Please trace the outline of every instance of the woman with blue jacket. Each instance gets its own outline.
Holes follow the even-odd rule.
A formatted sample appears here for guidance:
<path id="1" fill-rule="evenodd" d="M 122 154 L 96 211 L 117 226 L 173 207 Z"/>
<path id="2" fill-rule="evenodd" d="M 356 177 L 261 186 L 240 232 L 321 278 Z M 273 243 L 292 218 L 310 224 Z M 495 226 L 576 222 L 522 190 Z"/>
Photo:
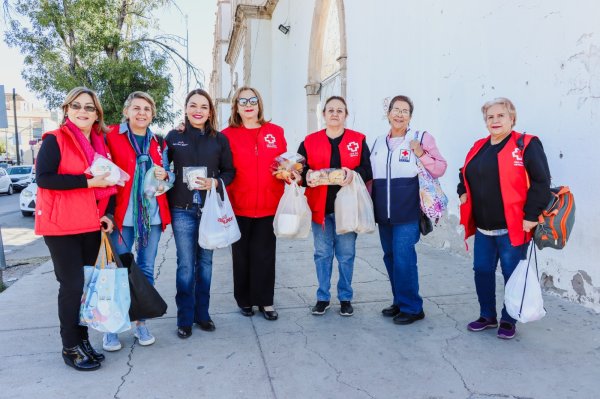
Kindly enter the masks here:
<path id="1" fill-rule="evenodd" d="M 406 96 L 396 96 L 390 102 L 387 115 L 391 128 L 387 134 L 377 138 L 373 146 L 370 159 L 373 172 L 373 196 L 376 221 L 379 227 L 380 239 L 384 253 L 384 261 L 390 280 L 393 296 L 393 304 L 382 310 L 384 316 L 393 318 L 395 324 L 409 324 L 424 318 L 423 302 L 419 294 L 417 260 L 415 246 L 420 236 L 419 228 L 420 206 L 418 173 L 416 162 L 418 158 L 428 172 L 436 178 L 444 174 L 447 165 L 436 146 L 435 140 L 431 134 L 411 129 L 409 125 L 414 109 L 412 101 Z"/>

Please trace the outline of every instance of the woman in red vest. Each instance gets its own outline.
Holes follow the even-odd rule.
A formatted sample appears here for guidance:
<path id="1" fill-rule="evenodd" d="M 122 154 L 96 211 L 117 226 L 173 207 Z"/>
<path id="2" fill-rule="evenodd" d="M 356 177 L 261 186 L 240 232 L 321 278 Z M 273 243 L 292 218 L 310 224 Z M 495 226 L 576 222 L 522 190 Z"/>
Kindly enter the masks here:
<path id="1" fill-rule="evenodd" d="M 351 285 L 354 265 L 356 233 L 336 234 L 334 206 L 336 196 L 341 187 L 350 184 L 354 176 L 352 171 L 356 171 L 365 182 L 373 178 L 369 159 L 370 155 L 365 136 L 361 133 L 345 128 L 345 123 L 348 113 L 346 102 L 341 96 L 331 96 L 325 103 L 323 110 L 326 128 L 307 136 L 299 146 L 298 153 L 304 156 L 308 162 L 301 179 L 308 185 L 306 194 L 312 213 L 312 227 L 315 250 L 314 256 L 319 287 L 317 291 L 317 301 L 312 310 L 312 315 L 323 315 L 330 306 L 330 291 L 333 260 L 334 254 L 338 262 L 339 278 L 337 286 L 338 298 L 340 302 L 340 315 L 345 316 L 352 316 L 354 311 L 351 302 L 354 294 Z M 342 169 L 343 180 L 338 185 L 321 185 L 311 178 L 312 172 L 326 168 Z"/>
<path id="2" fill-rule="evenodd" d="M 512 102 L 505 98 L 497 98 L 482 105 L 483 117 L 490 135 L 475 142 L 468 154 L 459 175 L 460 179 L 457 190 L 460 200 L 460 223 L 465 227 L 465 239 L 474 234 L 474 277 L 480 308 L 480 317 L 466 326 L 471 331 L 480 331 L 498 327 L 495 296 L 495 272 L 499 260 L 505 284 L 521 259 L 525 259 L 528 245 L 540 214 L 550 200 L 550 175 L 546 157 L 540 140 L 535 136 L 513 131 L 516 120 L 516 110 Z M 503 307 L 497 337 L 503 339 L 512 339 L 516 333 L 516 322 Z"/>
<path id="3" fill-rule="evenodd" d="M 89 340 L 87 327 L 79 325 L 79 313 L 84 281 L 83 266 L 95 264 L 101 241 L 100 229 L 107 232 L 112 231 L 112 222 L 105 216 L 110 197 L 117 192 L 113 182 L 106 180 L 109 174 L 88 178 L 84 172 L 92 164 L 95 153 L 110 158 L 104 139 L 105 128 L 103 117 L 103 111 L 97 96 L 92 90 L 79 86 L 68 93 L 62 105 L 64 120 L 59 129 L 45 133 L 36 162 L 36 171 L 38 188 L 35 224 L 35 234 L 43 236 L 51 256 L 56 277 L 59 283 L 58 308 L 63 349 L 62 356 L 65 364 L 78 370 L 94 370 L 100 367 L 100 362 L 104 360 L 104 355 L 94 350 Z"/>
<path id="4" fill-rule="evenodd" d="M 280 199 L 284 190 L 284 183 L 273 176 L 270 170 L 270 166 L 275 158 L 286 151 L 287 145 L 282 128 L 265 120 L 262 98 L 256 89 L 249 87 L 241 87 L 234 93 L 229 126 L 222 132 L 229 138 L 236 174 L 232 184 L 227 188 L 241 233 L 241 239 L 232 245 L 234 288 L 234 296 L 242 314 L 247 317 L 254 315 L 253 305 L 258 305 L 260 311 L 267 320 L 275 320 L 279 317 L 273 305 L 275 277 L 276 243 L 273 227 L 274 216 Z"/>
<path id="5" fill-rule="evenodd" d="M 114 214 L 117 230 L 112 233 L 112 240 L 118 254 L 130 252 L 134 244 L 136 249 L 136 262 L 149 281 L 154 285 L 154 265 L 161 233 L 171 221 L 166 195 L 148 197 L 144 196 L 144 180 L 147 170 L 154 166 L 156 179 L 165 180 L 169 178 L 163 166 L 164 141 L 153 134 L 149 127 L 156 114 L 156 106 L 154 100 L 148 93 L 137 91 L 130 94 L 125 102 L 123 112 L 123 122 L 119 125 L 111 126 L 110 131 L 107 135 L 107 143 L 115 163 L 131 177 L 123 187 L 117 187 L 116 205 Z M 134 334 L 141 346 L 153 345 L 155 338 L 149 331 L 144 320 L 137 320 Z M 103 349 L 107 351 L 118 351 L 122 346 L 116 333 L 105 333 L 103 339 Z"/>

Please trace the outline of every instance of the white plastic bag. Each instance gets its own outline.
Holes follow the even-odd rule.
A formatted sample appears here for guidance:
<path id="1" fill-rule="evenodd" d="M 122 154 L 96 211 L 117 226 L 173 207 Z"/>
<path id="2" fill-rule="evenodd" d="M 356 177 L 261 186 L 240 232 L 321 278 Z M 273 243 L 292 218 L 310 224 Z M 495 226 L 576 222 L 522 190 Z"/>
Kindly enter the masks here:
<path id="1" fill-rule="evenodd" d="M 95 153 L 93 161 L 89 168 L 88 168 L 83 172 L 91 175 L 95 177 L 109 173 L 109 175 L 104 179 L 121 186 L 124 186 L 126 181 L 130 179 L 129 175 L 110 160 L 97 153 Z"/>
<path id="2" fill-rule="evenodd" d="M 307 238 L 310 232 L 312 212 L 311 211 L 304 193 L 304 188 L 299 187 L 294 180 L 292 183 L 286 186 L 285 191 L 279 203 L 274 219 L 273 226 L 276 237 L 281 238 Z"/>
<path id="3" fill-rule="evenodd" d="M 151 198 L 156 197 L 165 193 L 171 188 L 173 187 L 173 183 L 165 180 L 160 180 L 155 177 L 156 166 L 151 166 L 148 170 L 145 175 L 144 180 L 144 196 L 147 198 Z"/>
<path id="4" fill-rule="evenodd" d="M 358 208 L 358 223 L 356 231 L 358 233 L 371 233 L 375 231 L 376 226 L 375 222 L 374 209 L 372 199 L 361 176 L 356 172 L 354 172 L 355 175 L 352 183 L 356 185 L 356 189 Z"/>
<path id="5" fill-rule="evenodd" d="M 537 258 L 533 244 L 527 260 L 521 260 L 506 283 L 504 301 L 508 314 L 516 320 L 523 323 L 539 320 L 545 316 L 546 312 L 543 305 L 543 298 L 538 276 L 537 263 Z M 532 251 L 534 260 L 532 263 Z"/>
<path id="6" fill-rule="evenodd" d="M 362 233 L 372 233 L 375 229 L 375 224 L 373 204 L 370 196 L 362 179 L 358 173 L 354 172 L 354 177 L 351 183 L 343 187 L 338 191 L 335 202 L 334 209 L 336 224 L 336 234 L 343 234 L 351 232 Z"/>
<path id="7" fill-rule="evenodd" d="M 341 188 L 338 192 L 335 199 L 334 208 L 336 227 L 336 234 L 344 234 L 357 231 L 358 225 L 358 198 L 356 188 L 355 179 L 353 179 L 351 183 Z"/>
<path id="8" fill-rule="evenodd" d="M 221 179 L 221 184 L 223 188 L 224 198 L 222 201 L 214 183 L 211 188 L 207 193 L 204 205 L 202 209 L 202 214 L 199 229 L 199 244 L 202 248 L 212 250 L 226 247 L 237 241 L 242 237 L 225 187 Z"/>

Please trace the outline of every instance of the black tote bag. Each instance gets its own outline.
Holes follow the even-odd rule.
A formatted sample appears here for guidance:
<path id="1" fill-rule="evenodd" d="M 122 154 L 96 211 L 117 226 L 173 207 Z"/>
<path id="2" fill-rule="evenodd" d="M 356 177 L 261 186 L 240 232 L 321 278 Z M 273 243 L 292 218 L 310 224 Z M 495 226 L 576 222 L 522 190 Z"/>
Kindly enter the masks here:
<path id="1" fill-rule="evenodd" d="M 163 316 L 167 310 L 167 305 L 156 289 L 148 280 L 137 264 L 134 255 L 130 252 L 126 252 L 118 256 L 119 259 L 115 259 L 118 267 L 127 268 L 130 291 L 131 303 L 129 311 L 130 320 L 134 321 L 155 318 Z M 109 240 L 113 253 L 117 253 L 111 240 Z M 123 238 L 119 230 L 119 234 L 122 240 Z"/>

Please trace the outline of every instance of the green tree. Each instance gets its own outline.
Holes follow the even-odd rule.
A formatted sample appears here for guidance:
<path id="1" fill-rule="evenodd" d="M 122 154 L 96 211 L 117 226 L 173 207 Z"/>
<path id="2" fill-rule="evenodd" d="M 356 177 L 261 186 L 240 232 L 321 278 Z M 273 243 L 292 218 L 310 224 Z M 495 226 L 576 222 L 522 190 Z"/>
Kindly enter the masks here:
<path id="1" fill-rule="evenodd" d="M 156 124 L 163 125 L 171 122 L 175 116 L 169 101 L 173 88 L 168 68 L 171 60 L 179 64 L 187 62 L 172 45 L 174 38 L 167 35 L 152 37 L 149 33 L 150 27 L 157 22 L 151 16 L 152 11 L 169 3 L 169 0 L 18 0 L 14 1 L 4 0 L 5 16 L 9 26 L 5 34 L 5 42 L 12 47 L 18 47 L 25 56 L 24 67 L 22 75 L 30 89 L 43 97 L 51 109 L 60 106 L 67 92 L 75 86 L 85 86 L 97 91 L 103 106 L 106 120 L 112 124 L 121 120 L 123 103 L 129 93 L 138 90 L 150 93 L 156 101 L 157 109 Z M 198 83 L 198 70 L 190 64 L 192 73 Z"/>

